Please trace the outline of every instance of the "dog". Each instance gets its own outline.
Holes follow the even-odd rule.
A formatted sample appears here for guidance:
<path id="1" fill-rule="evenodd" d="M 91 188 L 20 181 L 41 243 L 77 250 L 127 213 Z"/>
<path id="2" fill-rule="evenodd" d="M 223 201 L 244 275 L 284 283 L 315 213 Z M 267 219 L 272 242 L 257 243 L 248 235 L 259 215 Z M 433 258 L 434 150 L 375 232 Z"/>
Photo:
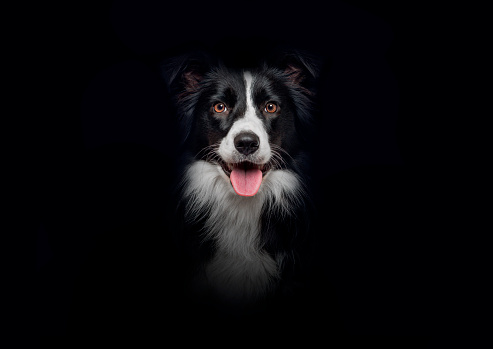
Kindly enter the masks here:
<path id="1" fill-rule="evenodd" d="M 201 52 L 180 56 L 167 61 L 163 66 L 163 74 L 174 103 L 181 132 L 183 169 L 177 188 L 177 208 L 173 216 L 181 221 L 176 231 L 176 246 L 182 258 L 178 263 L 185 266 L 188 277 L 187 289 L 196 297 L 214 300 L 223 304 L 251 304 L 287 291 L 295 284 L 297 267 L 301 263 L 303 245 L 309 229 L 311 206 L 309 182 L 309 149 L 319 68 L 314 57 L 291 49 L 266 57 L 261 63 L 244 67 L 228 65 L 219 59 Z"/>

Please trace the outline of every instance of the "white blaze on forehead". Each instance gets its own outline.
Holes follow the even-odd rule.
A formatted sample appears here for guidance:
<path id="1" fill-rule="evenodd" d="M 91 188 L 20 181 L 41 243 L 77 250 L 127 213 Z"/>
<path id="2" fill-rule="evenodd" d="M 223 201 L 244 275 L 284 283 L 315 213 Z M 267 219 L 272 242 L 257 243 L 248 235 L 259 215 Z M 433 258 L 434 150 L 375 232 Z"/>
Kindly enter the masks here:
<path id="1" fill-rule="evenodd" d="M 225 162 L 235 162 L 234 158 L 238 157 L 240 155 L 236 150 L 234 144 L 234 138 L 239 134 L 243 132 L 253 132 L 258 136 L 260 141 L 259 148 L 256 153 L 253 154 L 257 163 L 265 163 L 270 159 L 271 153 L 266 130 L 263 121 L 257 116 L 256 111 L 257 108 L 253 101 L 252 92 L 253 94 L 252 86 L 253 78 L 251 73 L 247 71 L 244 74 L 246 97 L 246 107 L 245 114 L 235 121 L 225 138 L 222 140 L 218 151 Z"/>
<path id="2" fill-rule="evenodd" d="M 255 114 L 252 92 L 252 84 L 253 78 L 250 72 L 248 72 L 248 71 L 244 73 L 244 79 L 246 88 L 246 92 L 247 108 L 246 115 L 248 115 L 249 110 Z"/>

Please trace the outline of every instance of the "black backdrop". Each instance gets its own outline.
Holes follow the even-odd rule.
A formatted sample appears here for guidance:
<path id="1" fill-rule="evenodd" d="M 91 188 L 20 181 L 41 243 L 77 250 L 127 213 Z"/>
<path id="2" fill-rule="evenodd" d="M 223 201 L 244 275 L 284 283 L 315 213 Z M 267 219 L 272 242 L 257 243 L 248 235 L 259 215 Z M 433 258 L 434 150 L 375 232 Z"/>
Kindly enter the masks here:
<path id="1" fill-rule="evenodd" d="M 72 344 L 98 331 L 113 334 L 113 341 L 131 332 L 156 334 L 166 343 L 177 333 L 166 333 L 170 306 L 162 289 L 173 287 L 162 268 L 163 252 L 170 248 L 161 227 L 163 213 L 167 208 L 175 162 L 179 157 L 174 122 L 163 83 L 155 67 L 159 59 L 189 47 L 199 46 L 245 53 L 261 49 L 269 42 L 283 42 L 316 53 L 326 65 L 322 77 L 322 117 L 319 122 L 314 172 L 315 199 L 320 219 L 316 221 L 317 252 L 312 294 L 305 306 L 312 307 L 299 322 L 306 340 L 329 333 L 327 345 L 340 335 L 360 335 L 358 342 L 392 347 L 423 346 L 435 329 L 432 299 L 435 283 L 434 256 L 438 189 L 433 174 L 437 154 L 432 146 L 432 110 L 422 108 L 429 95 L 426 72 L 428 45 L 418 34 L 427 21 L 424 9 L 378 3 L 370 6 L 349 1 L 329 1 L 324 4 L 247 2 L 218 4 L 178 2 L 144 3 L 120 2 L 61 6 L 43 25 L 47 35 L 39 44 L 44 61 L 46 117 L 38 121 L 43 133 L 37 149 L 41 199 L 36 202 L 38 248 L 36 293 L 39 309 L 36 327 L 44 342 L 70 340 Z M 183 324 L 183 340 L 194 339 L 195 319 Z M 278 338 L 289 339 L 290 333 L 275 333 Z M 221 336 L 221 328 L 211 337 Z"/>

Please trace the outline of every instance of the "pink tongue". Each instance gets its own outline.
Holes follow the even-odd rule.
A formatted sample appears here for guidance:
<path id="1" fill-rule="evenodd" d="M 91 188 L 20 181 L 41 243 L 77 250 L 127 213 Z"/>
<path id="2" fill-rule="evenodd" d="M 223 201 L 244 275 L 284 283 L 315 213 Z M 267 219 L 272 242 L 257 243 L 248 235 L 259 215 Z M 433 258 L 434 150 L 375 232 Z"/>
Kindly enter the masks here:
<path id="1" fill-rule="evenodd" d="M 237 194 L 241 196 L 251 196 L 255 195 L 258 191 L 260 187 L 262 180 L 262 174 L 261 170 L 257 169 L 250 169 L 234 168 L 230 175 L 230 179 L 234 189 Z"/>

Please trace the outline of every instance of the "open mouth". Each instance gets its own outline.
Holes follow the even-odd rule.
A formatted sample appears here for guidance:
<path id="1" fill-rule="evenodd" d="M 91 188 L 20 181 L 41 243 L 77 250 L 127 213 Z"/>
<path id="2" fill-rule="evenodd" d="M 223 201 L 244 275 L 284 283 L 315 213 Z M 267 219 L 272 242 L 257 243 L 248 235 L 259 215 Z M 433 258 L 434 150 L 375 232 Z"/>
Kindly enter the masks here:
<path id="1" fill-rule="evenodd" d="M 227 176 L 230 177 L 231 174 L 234 169 L 242 170 L 246 171 L 252 169 L 257 169 L 261 171 L 263 176 L 267 173 L 269 169 L 269 165 L 267 164 L 257 164 L 247 161 L 245 161 L 237 163 L 227 163 L 223 161 L 221 161 L 220 165 Z"/>
<path id="2" fill-rule="evenodd" d="M 231 163 L 221 162 L 221 166 L 226 175 L 230 178 L 231 183 L 236 193 L 241 196 L 254 196 L 258 191 L 262 182 L 263 176 L 268 172 L 269 168 L 268 164 L 257 164 L 247 161 L 236 163 Z"/>

